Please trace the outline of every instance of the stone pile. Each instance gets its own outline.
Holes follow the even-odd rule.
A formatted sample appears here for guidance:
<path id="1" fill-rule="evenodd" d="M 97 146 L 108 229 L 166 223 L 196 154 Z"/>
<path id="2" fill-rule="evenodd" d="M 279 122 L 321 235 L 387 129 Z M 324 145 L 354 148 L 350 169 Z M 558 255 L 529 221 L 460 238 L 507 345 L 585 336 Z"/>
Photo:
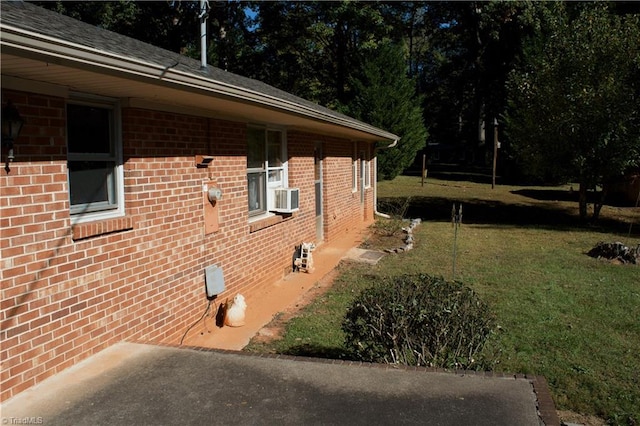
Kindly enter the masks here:
<path id="1" fill-rule="evenodd" d="M 403 241 L 404 242 L 404 246 L 396 248 L 388 249 L 384 250 L 388 253 L 399 253 L 407 251 L 413 249 L 414 240 L 413 233 L 414 228 L 418 226 L 421 222 L 421 219 L 413 219 L 409 220 L 405 220 L 410 224 L 407 226 L 402 228 L 402 231 L 406 233 L 406 235 Z"/>

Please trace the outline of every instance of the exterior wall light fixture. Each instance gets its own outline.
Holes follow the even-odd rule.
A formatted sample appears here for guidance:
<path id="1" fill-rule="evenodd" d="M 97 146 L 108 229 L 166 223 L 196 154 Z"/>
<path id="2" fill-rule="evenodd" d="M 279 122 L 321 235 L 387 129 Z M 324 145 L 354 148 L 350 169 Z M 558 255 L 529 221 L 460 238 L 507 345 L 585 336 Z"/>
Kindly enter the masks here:
<path id="1" fill-rule="evenodd" d="M 1 124 L 2 122 L 2 149 L 7 150 L 7 154 L 5 162 L 5 169 L 8 174 L 10 171 L 10 164 L 14 159 L 14 142 L 18 137 L 21 131 L 24 121 L 16 108 L 10 100 L 9 100 L 2 109 Z"/>

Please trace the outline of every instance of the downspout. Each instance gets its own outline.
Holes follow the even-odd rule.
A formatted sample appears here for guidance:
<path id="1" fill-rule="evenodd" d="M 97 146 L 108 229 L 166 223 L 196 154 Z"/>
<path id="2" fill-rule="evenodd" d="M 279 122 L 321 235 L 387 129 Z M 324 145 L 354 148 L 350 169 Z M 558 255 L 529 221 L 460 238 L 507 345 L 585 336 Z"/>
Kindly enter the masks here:
<path id="1" fill-rule="evenodd" d="M 377 208 L 377 153 L 374 158 L 374 210 L 374 214 L 381 217 L 389 219 L 390 215 L 379 212 Z M 375 150 L 384 149 L 388 149 L 393 148 L 398 145 L 399 139 L 395 139 L 391 144 L 385 147 L 380 147 Z"/>

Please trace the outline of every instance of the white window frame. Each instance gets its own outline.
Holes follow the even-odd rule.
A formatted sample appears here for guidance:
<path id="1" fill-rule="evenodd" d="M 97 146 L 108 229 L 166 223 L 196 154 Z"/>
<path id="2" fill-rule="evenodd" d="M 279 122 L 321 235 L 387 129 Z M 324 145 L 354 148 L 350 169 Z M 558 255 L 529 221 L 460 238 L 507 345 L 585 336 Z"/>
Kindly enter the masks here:
<path id="1" fill-rule="evenodd" d="M 247 188 L 248 192 L 247 197 L 249 197 L 249 174 L 261 174 L 262 178 L 260 184 L 263 186 L 260 195 L 264 208 L 254 211 L 249 210 L 249 217 L 250 221 L 256 220 L 275 215 L 272 211 L 275 203 L 274 196 L 274 189 L 279 188 L 286 188 L 288 184 L 288 166 L 287 139 L 286 130 L 273 127 L 249 126 L 248 131 L 259 131 L 263 132 L 264 138 L 264 162 L 262 167 L 247 168 Z M 281 165 L 276 166 L 269 163 L 269 135 L 280 134 L 280 151 Z M 271 178 L 273 173 L 280 172 L 280 179 L 275 180 Z"/>
<path id="2" fill-rule="evenodd" d="M 110 203 L 98 203 L 94 205 L 90 203 L 71 205 L 71 173 L 69 169 L 67 179 L 70 209 L 71 223 L 76 224 L 120 217 L 124 216 L 125 211 L 124 198 L 124 178 L 122 149 L 121 110 L 120 103 L 116 99 L 83 94 L 73 93 L 67 101 L 67 105 L 74 105 L 101 108 L 109 111 L 109 137 L 111 152 L 107 154 L 101 153 L 89 153 L 71 152 L 67 148 L 67 163 L 74 161 L 106 161 L 115 162 L 112 175 L 114 180 L 112 193 L 109 193 Z M 70 118 L 67 110 L 65 110 L 66 128 L 68 129 Z M 67 147 L 69 147 L 69 133 L 67 129 Z"/>
<path id="3" fill-rule="evenodd" d="M 362 149 L 364 150 L 360 150 L 360 179 L 362 179 L 362 188 L 367 189 L 371 188 L 371 163 L 369 162 L 367 150 Z"/>
<path id="4" fill-rule="evenodd" d="M 362 166 L 363 170 L 364 188 L 367 189 L 371 188 L 371 164 L 369 156 L 369 148 L 362 151 Z"/>
<path id="5" fill-rule="evenodd" d="M 358 192 L 358 146 L 356 142 L 354 142 L 353 145 L 352 168 L 352 193 L 354 193 Z"/>

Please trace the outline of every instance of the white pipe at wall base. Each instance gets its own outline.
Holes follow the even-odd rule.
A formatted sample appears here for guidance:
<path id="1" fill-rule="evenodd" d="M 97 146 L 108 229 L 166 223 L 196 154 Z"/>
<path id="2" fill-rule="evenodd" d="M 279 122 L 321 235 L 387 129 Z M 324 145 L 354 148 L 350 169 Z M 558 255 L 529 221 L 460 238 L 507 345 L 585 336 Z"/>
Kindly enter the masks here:
<path id="1" fill-rule="evenodd" d="M 374 183 L 375 181 L 374 188 L 374 214 L 377 216 L 389 219 L 390 217 L 389 215 L 379 212 L 377 208 L 377 156 L 375 156 L 374 159 Z"/>
<path id="2" fill-rule="evenodd" d="M 377 208 L 377 154 L 374 158 L 374 211 L 374 215 L 385 218 L 389 219 L 390 215 L 379 212 Z M 389 149 L 395 147 L 398 143 L 399 139 L 395 139 L 391 144 L 381 149 Z"/>

